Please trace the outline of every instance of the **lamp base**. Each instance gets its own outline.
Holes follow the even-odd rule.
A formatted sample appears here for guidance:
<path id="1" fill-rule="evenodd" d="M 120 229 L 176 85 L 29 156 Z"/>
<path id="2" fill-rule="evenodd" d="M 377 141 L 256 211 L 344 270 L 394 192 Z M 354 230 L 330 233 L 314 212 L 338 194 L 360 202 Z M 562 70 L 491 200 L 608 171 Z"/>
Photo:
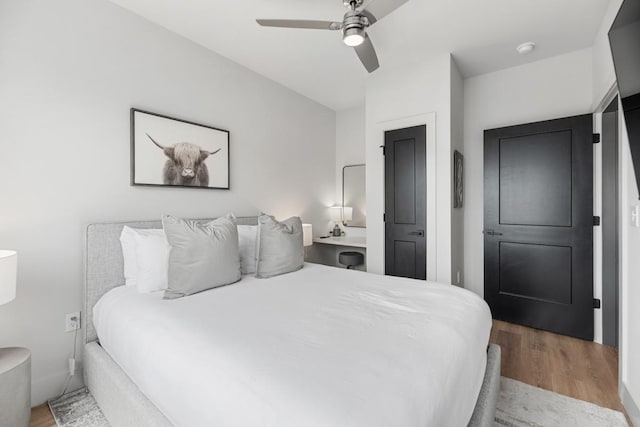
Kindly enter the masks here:
<path id="1" fill-rule="evenodd" d="M 333 229 L 332 234 L 335 237 L 339 237 L 342 235 L 342 231 L 338 224 L 336 224 Z"/>
<path id="2" fill-rule="evenodd" d="M 29 350 L 25 348 L 2 348 L 0 351 L 0 426 L 28 427 L 31 413 L 31 354 Z"/>

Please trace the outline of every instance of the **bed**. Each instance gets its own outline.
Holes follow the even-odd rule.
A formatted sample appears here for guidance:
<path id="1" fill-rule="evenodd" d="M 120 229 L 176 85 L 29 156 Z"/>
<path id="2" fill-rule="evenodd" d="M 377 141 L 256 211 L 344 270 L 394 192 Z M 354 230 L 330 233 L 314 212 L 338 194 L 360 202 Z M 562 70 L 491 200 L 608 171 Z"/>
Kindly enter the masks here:
<path id="1" fill-rule="evenodd" d="M 160 294 L 142 294 L 123 286 L 122 257 L 118 238 L 124 224 L 136 228 L 160 228 L 158 221 L 89 225 L 86 242 L 86 311 L 85 382 L 112 425 L 116 426 L 492 426 L 499 385 L 500 348 L 487 345 L 492 320 L 487 305 L 474 294 L 452 286 L 370 274 L 307 263 L 300 271 L 268 279 L 246 276 L 238 283 L 177 300 L 163 301 Z M 255 224 L 255 218 L 239 218 L 240 224 Z"/>

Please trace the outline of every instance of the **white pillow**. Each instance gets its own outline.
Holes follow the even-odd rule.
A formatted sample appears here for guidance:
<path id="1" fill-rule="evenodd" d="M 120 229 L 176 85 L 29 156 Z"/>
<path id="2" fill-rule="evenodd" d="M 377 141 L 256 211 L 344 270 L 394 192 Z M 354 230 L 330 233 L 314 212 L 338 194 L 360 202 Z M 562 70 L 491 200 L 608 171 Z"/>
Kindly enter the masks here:
<path id="1" fill-rule="evenodd" d="M 257 225 L 237 225 L 238 232 L 240 257 L 241 273 L 244 274 L 252 274 L 256 272 L 256 247 L 258 227 Z"/>
<path id="2" fill-rule="evenodd" d="M 147 293 L 166 289 L 168 285 L 168 260 L 170 247 L 168 243 L 163 229 L 135 229 L 125 226 L 120 238 L 123 249 L 125 284 L 129 286 L 135 285 L 139 293 Z"/>
<path id="3" fill-rule="evenodd" d="M 135 246 L 134 236 L 136 231 L 128 226 L 124 226 L 120 238 L 123 253 L 125 285 L 128 286 L 136 286 L 137 271 L 138 267 L 137 266 Z"/>

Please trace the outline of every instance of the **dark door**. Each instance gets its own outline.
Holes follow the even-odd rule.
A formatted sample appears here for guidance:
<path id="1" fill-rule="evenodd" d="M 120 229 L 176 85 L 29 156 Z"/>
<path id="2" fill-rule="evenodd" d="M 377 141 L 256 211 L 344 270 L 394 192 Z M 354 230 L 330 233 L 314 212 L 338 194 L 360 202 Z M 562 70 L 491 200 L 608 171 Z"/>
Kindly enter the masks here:
<path id="1" fill-rule="evenodd" d="M 484 162 L 484 222 L 485 298 L 491 308 L 494 318 L 589 340 L 593 340 L 593 278 L 592 249 L 593 221 L 593 164 L 592 115 L 579 116 L 485 131 Z"/>
<path id="2" fill-rule="evenodd" d="M 385 132 L 385 274 L 426 280 L 426 125 Z"/>
<path id="3" fill-rule="evenodd" d="M 603 326 L 603 344 L 618 347 L 618 198 L 618 98 L 616 97 L 602 115 L 602 234 L 603 238 L 602 257 L 602 304 Z"/>

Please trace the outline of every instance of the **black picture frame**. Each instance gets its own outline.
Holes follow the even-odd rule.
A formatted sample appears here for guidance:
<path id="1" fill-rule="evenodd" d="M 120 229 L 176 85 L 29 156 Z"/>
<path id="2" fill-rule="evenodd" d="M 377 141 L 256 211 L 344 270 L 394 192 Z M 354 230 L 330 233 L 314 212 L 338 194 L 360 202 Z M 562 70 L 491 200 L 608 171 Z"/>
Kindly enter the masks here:
<path id="1" fill-rule="evenodd" d="M 230 190 L 230 132 L 223 129 L 136 108 L 130 108 L 130 186 L 170 187 L 217 190 Z M 175 155 L 186 161 L 175 162 Z M 217 166 L 213 173 L 209 172 L 215 162 Z M 189 141 L 182 139 L 182 135 L 188 136 Z M 200 149 L 200 156 L 196 155 L 196 149 Z M 178 143 L 180 151 L 175 153 Z M 187 167 L 183 167 L 186 162 Z M 154 135 L 149 134 L 153 131 Z"/>
<path id="2" fill-rule="evenodd" d="M 453 162 L 453 208 L 462 208 L 464 201 L 464 172 L 463 155 L 458 151 L 454 149 Z"/>

